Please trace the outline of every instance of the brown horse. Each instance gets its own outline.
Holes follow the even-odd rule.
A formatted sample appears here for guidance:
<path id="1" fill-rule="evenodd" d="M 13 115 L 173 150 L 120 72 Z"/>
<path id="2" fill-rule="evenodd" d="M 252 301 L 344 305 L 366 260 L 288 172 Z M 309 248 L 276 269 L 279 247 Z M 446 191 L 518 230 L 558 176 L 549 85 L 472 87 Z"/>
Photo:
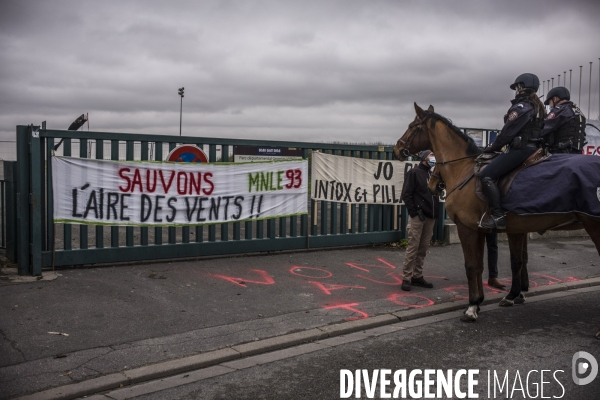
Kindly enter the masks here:
<path id="1" fill-rule="evenodd" d="M 437 160 L 436 169 L 447 188 L 446 208 L 448 215 L 456 225 L 463 250 L 469 290 L 469 306 L 461 320 L 474 322 L 478 317 L 479 306 L 484 298 L 482 278 L 485 234 L 490 231 L 478 227 L 478 222 L 488 206 L 475 195 L 475 179 L 469 179 L 473 172 L 476 157 L 480 152 L 472 139 L 453 125 L 449 120 L 436 113 L 431 105 L 426 112 L 415 103 L 416 117 L 394 148 L 394 156 L 402 161 L 409 155 L 429 148 L 434 152 Z M 509 243 L 512 275 L 512 285 L 509 293 L 500 304 L 504 306 L 524 302 L 523 291 L 527 291 L 529 285 L 526 266 L 527 262 L 527 232 L 538 232 L 565 227 L 572 229 L 573 224 L 579 222 L 590 236 L 600 255 L 600 218 L 592 217 L 582 213 L 573 213 L 522 216 L 512 213 L 507 213 L 507 228 L 501 232 L 507 233 Z M 596 334 L 600 339 L 600 331 Z"/>

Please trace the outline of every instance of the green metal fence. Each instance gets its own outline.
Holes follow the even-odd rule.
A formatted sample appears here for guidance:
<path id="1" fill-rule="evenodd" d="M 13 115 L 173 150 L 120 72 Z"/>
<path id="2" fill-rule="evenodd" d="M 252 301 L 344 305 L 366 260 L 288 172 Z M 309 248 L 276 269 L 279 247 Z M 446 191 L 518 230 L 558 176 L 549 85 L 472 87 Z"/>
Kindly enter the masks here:
<path id="1" fill-rule="evenodd" d="M 118 160 L 161 160 L 179 144 L 194 144 L 207 151 L 210 162 L 227 161 L 233 145 L 284 147 L 302 149 L 304 159 L 308 158 L 312 150 L 337 155 L 383 160 L 393 160 L 392 146 L 368 146 L 280 141 L 248 140 L 95 132 L 43 130 L 35 126 L 17 126 L 17 160 L 10 190 L 14 199 L 13 210 L 8 209 L 8 214 L 16 215 L 14 231 L 6 233 L 7 237 L 13 235 L 16 239 L 12 256 L 18 264 L 19 274 L 39 275 L 45 267 L 193 257 L 357 245 L 397 241 L 406 237 L 405 231 L 407 216 L 404 206 L 350 205 L 325 201 L 309 201 L 309 215 L 188 227 L 133 227 L 54 224 L 52 216 L 52 170 L 49 162 L 54 146 L 64 139 L 57 153 L 66 156 Z M 436 223 L 433 240 L 443 240 L 445 209 L 441 206 L 442 215 Z"/>
<path id="2" fill-rule="evenodd" d="M 0 249 L 6 249 L 6 234 L 7 230 L 6 221 L 6 204 L 7 184 L 8 182 L 1 178 L 0 183 Z"/>
<path id="3" fill-rule="evenodd" d="M 7 258 L 12 261 L 16 261 L 16 226 L 17 222 L 16 213 L 16 161 L 2 161 L 2 179 L 0 179 L 0 248 L 5 250 Z"/>
<path id="4" fill-rule="evenodd" d="M 6 186 L 7 182 L 3 179 L 0 182 L 0 249 L 6 249 L 6 229 L 7 231 L 6 222 L 6 202 L 5 198 L 6 194 Z"/>

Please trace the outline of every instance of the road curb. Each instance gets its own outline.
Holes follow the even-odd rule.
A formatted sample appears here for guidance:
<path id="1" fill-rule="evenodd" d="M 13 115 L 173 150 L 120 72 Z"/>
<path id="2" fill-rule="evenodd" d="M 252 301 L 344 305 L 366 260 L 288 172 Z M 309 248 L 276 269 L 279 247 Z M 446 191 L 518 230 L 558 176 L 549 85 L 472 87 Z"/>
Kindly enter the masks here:
<path id="1" fill-rule="evenodd" d="M 156 379 L 163 378 L 181 373 L 209 367 L 254 355 L 261 354 L 290 347 L 301 344 L 361 331 L 382 326 L 441 314 L 462 309 L 466 306 L 464 298 L 447 303 L 435 304 L 431 306 L 400 311 L 321 327 L 242 344 L 178 359 L 166 361 L 116 373 L 111 374 L 76 383 L 53 388 L 17 398 L 23 400 L 44 400 L 48 399 L 69 400 Z M 600 277 L 561 283 L 532 288 L 526 296 L 538 296 L 596 286 L 600 286 Z M 482 305 L 489 305 L 495 303 L 506 295 L 506 291 L 486 297 Z"/>

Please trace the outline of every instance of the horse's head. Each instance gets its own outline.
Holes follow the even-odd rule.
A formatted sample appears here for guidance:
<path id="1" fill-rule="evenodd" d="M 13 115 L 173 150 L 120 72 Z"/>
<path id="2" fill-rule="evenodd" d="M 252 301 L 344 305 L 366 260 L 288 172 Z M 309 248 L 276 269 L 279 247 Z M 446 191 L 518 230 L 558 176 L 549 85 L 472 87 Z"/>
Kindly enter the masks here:
<path id="1" fill-rule="evenodd" d="M 414 155 L 420 151 L 428 149 L 431 149 L 431 145 L 428 133 L 428 129 L 425 123 L 428 115 L 435 110 L 431 104 L 426 112 L 415 103 L 414 104 L 416 115 L 415 119 L 409 124 L 408 128 L 401 138 L 397 142 L 393 150 L 394 155 L 398 160 L 403 161 L 410 155 Z"/>
<path id="2" fill-rule="evenodd" d="M 446 187 L 444 182 L 439 172 L 439 168 L 436 164 L 428 182 L 428 188 L 431 193 L 435 196 L 441 196 Z"/>

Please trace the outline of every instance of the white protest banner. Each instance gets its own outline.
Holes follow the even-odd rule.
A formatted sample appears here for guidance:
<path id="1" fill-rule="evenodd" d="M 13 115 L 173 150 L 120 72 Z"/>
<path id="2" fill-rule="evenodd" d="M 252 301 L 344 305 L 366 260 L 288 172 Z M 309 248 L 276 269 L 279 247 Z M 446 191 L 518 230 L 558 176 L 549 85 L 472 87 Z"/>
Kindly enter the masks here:
<path id="1" fill-rule="evenodd" d="M 52 157 L 54 222 L 100 225 L 197 225 L 288 216 L 307 213 L 307 160 L 288 162 L 250 163 L 210 163 L 127 162 L 58 157 Z"/>
<path id="2" fill-rule="evenodd" d="M 588 120 L 586 128 L 586 139 L 588 143 L 584 147 L 583 154 L 590 155 L 594 154 L 600 157 L 600 120 Z"/>
<path id="3" fill-rule="evenodd" d="M 400 197 L 403 184 L 405 171 L 415 166 L 418 162 L 405 162 L 385 160 L 373 160 L 350 157 L 337 156 L 313 152 L 312 157 L 311 198 L 315 200 L 324 200 L 354 204 L 366 204 L 397 205 L 401 203 Z"/>

